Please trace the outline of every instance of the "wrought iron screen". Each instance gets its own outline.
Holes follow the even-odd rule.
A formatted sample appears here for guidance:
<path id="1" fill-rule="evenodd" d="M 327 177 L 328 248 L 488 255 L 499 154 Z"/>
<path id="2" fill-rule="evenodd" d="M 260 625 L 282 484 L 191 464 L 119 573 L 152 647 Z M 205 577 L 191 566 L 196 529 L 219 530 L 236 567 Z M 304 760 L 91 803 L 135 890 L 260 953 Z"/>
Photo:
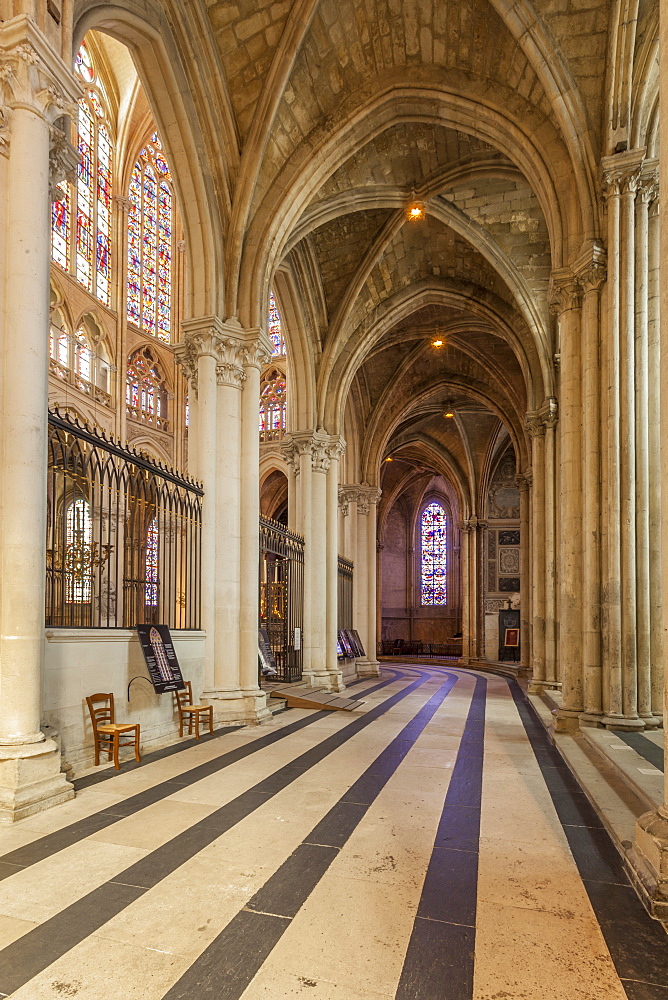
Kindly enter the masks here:
<path id="1" fill-rule="evenodd" d="M 302 537 L 291 532 L 283 525 L 271 519 L 260 517 L 260 626 L 267 630 L 271 647 L 275 657 L 280 681 L 288 682 L 299 680 L 302 675 L 303 649 L 304 557 L 304 541 Z M 298 628 L 298 640 L 295 644 L 295 632 Z"/>
<path id="2" fill-rule="evenodd" d="M 353 563 L 339 555 L 338 560 L 338 596 L 337 629 L 352 629 L 353 625 L 353 576 L 354 570 Z"/>
<path id="3" fill-rule="evenodd" d="M 197 482 L 112 441 L 56 410 L 49 415 L 46 599 L 46 625 L 52 627 L 132 628 L 139 623 L 163 623 L 174 629 L 200 629 L 201 514 L 203 491 Z"/>

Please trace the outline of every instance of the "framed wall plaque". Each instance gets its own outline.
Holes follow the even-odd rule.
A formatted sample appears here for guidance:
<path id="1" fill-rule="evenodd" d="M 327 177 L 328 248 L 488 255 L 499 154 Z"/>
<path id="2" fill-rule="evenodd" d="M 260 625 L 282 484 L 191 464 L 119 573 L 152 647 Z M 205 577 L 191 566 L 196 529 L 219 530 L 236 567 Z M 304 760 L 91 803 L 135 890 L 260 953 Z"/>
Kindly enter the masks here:
<path id="1" fill-rule="evenodd" d="M 155 692 L 159 694 L 184 689 L 185 685 L 168 627 L 164 625 L 151 625 L 141 624 L 136 627 L 145 660 Z"/>

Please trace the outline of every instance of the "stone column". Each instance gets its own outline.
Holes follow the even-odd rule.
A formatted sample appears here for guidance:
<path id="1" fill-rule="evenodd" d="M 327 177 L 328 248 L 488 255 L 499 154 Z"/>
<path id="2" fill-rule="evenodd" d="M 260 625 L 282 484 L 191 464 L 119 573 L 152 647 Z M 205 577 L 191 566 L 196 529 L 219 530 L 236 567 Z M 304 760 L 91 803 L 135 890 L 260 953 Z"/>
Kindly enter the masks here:
<path id="1" fill-rule="evenodd" d="M 113 394 L 113 386 L 116 386 L 115 398 L 117 407 L 115 426 L 116 437 L 123 442 L 127 440 L 127 414 L 124 383 L 126 379 L 127 357 L 127 310 L 126 305 L 127 283 L 128 216 L 130 205 L 130 199 L 122 195 L 115 195 L 117 246 L 119 247 L 119 259 L 115 266 L 117 279 L 114 305 L 117 311 L 116 330 L 116 371 L 108 390 Z"/>
<path id="2" fill-rule="evenodd" d="M 216 444 L 215 531 L 216 539 L 214 668 L 212 682 L 203 693 L 203 697 L 214 705 L 215 714 L 226 719 L 234 718 L 242 706 L 235 704 L 239 699 L 242 686 L 240 674 L 240 584 L 241 562 L 240 542 L 241 528 L 241 410 L 242 388 L 245 378 L 243 363 L 244 340 L 238 335 L 230 337 L 223 324 L 220 329 L 216 367 Z"/>
<path id="3" fill-rule="evenodd" d="M 310 546 L 309 569 L 308 578 L 311 594 L 311 623 L 310 638 L 306 638 L 311 650 L 309 676 L 311 683 L 315 686 L 328 686 L 330 681 L 327 664 L 327 584 L 328 580 L 327 563 L 328 556 L 327 533 L 327 475 L 330 464 L 327 435 L 314 432 L 311 445 L 312 479 Z"/>
<path id="4" fill-rule="evenodd" d="M 0 396 L 4 418 L 0 424 L 0 560 L 2 588 L 0 607 L 0 822 L 11 822 L 71 798 L 75 793 L 60 771 L 60 755 L 55 743 L 41 732 L 46 546 L 46 484 L 50 226 L 50 203 L 53 189 L 62 178 L 63 156 L 54 158 L 54 172 L 50 179 L 50 141 L 53 122 L 67 111 L 78 95 L 78 86 L 69 70 L 31 20 L 20 15 L 0 25 L 0 119 L 4 125 L 0 152 L 7 157 L 3 201 L 4 266 L 1 274 L 3 314 Z"/>
<path id="5" fill-rule="evenodd" d="M 378 488 L 365 484 L 360 487 L 358 497 L 358 512 L 364 519 L 365 534 L 360 543 L 366 547 L 363 556 L 366 563 L 366 636 L 362 636 L 366 652 L 366 660 L 358 661 L 358 673 L 363 676 L 379 676 L 379 664 L 377 658 L 377 505 L 381 492 Z M 360 597 L 364 601 L 364 593 Z"/>
<path id="6" fill-rule="evenodd" d="M 516 484 L 519 490 L 520 498 L 520 631 L 521 638 L 520 659 L 519 667 L 525 670 L 530 666 L 531 636 L 530 553 L 529 535 L 532 475 L 531 471 L 516 475 Z"/>
<path id="7" fill-rule="evenodd" d="M 637 630 L 638 714 L 647 728 L 657 728 L 661 723 L 660 716 L 655 715 L 652 706 L 651 629 L 650 534 L 650 502 L 649 403 L 650 399 L 649 348 L 649 206 L 656 194 L 657 178 L 655 164 L 644 164 L 636 197 L 635 216 L 635 440 L 636 463 L 635 467 Z"/>
<path id="8" fill-rule="evenodd" d="M 216 569 L 217 463 L 217 367 L 222 323 L 218 317 L 209 316 L 183 321 L 183 342 L 175 347 L 175 356 L 190 382 L 194 397 L 190 401 L 195 423 L 191 428 L 191 471 L 203 484 L 205 492 L 202 509 L 201 559 L 200 579 L 201 625 L 206 632 L 205 647 L 205 689 L 215 690 Z"/>
<path id="9" fill-rule="evenodd" d="M 482 607 L 481 597 L 482 591 L 482 543 L 487 523 L 474 516 L 460 524 L 462 532 L 462 550 L 463 626 L 462 658 L 474 662 L 482 658 L 483 629 L 480 622 Z"/>
<path id="10" fill-rule="evenodd" d="M 608 205 L 608 237 L 609 255 L 608 300 L 609 309 L 608 328 L 608 577 L 607 581 L 608 689 L 605 693 L 603 724 L 611 728 L 642 729 L 646 725 L 638 714 L 638 622 L 636 542 L 636 431 L 635 256 L 635 199 L 645 150 L 631 150 L 603 158 L 602 165 Z"/>
<path id="11" fill-rule="evenodd" d="M 470 580 L 471 576 L 470 565 L 470 537 L 472 529 L 468 521 L 461 521 L 459 525 L 461 536 L 461 546 L 462 612 L 462 660 L 467 663 L 473 655 L 472 639 L 473 635 L 470 618 Z"/>
<path id="12" fill-rule="evenodd" d="M 544 686 L 545 676 L 545 524 L 546 520 L 545 499 L 545 424 L 538 413 L 529 413 L 527 417 L 526 425 L 532 441 L 531 457 L 533 474 L 533 483 L 531 508 L 532 524 L 532 542 L 531 553 L 532 575 L 532 678 L 529 686 L 531 692 L 540 692 Z"/>
<path id="13" fill-rule="evenodd" d="M 573 727 L 583 707 L 582 560 L 582 515 L 581 438 L 582 416 L 581 372 L 581 288 L 569 268 L 552 275 L 552 309 L 558 313 L 560 364 L 561 418 L 560 422 L 559 565 L 559 657 L 561 669 L 563 702 L 557 713 L 557 728 L 562 729 Z"/>
<path id="14" fill-rule="evenodd" d="M 271 344 L 266 334 L 260 330 L 244 331 L 245 346 L 243 356 L 244 381 L 241 396 L 240 531 L 239 644 L 239 678 L 243 719 L 258 722 L 270 717 L 265 695 L 258 685 L 259 562 L 259 531 L 260 497 L 259 466 L 260 458 L 258 416 L 261 367 L 271 358 Z M 225 554 L 221 546 L 218 559 L 225 559 Z"/>
<path id="15" fill-rule="evenodd" d="M 557 675 L 557 593 L 556 562 L 556 520 L 557 500 L 556 477 L 556 431 L 558 420 L 558 411 L 556 398 L 551 397 L 544 408 L 545 436 L 545 664 L 545 686 L 551 688 L 560 687 Z"/>
<path id="16" fill-rule="evenodd" d="M 653 916 L 668 923 L 668 744 L 664 744 L 665 761 L 663 802 L 656 811 L 650 811 L 639 818 L 636 824 L 636 838 L 629 856 L 636 884 Z M 668 491 L 668 282 L 661 281 L 660 338 L 661 478 L 663 491 Z M 661 68 L 660 73 L 661 155 L 660 182 L 664 189 L 668 182 L 668 10 L 661 4 L 660 17 L 661 46 L 660 51 Z M 668 727 L 668 667 L 665 643 L 663 653 L 664 685 L 664 729 Z M 668 566 L 668 522 L 664 519 L 661 526 L 663 563 Z M 668 260 L 668 227 L 661 226 L 661 262 Z M 663 573 L 663 607 L 665 616 L 668 607 L 668 574 Z M 668 625 L 668 614 L 664 619 L 664 630 Z"/>
<path id="17" fill-rule="evenodd" d="M 339 459 L 345 448 L 343 439 L 332 436 L 328 445 L 329 465 L 327 472 L 327 493 L 326 516 L 327 550 L 326 556 L 327 574 L 326 662 L 327 670 L 330 676 L 329 685 L 338 691 L 343 688 L 343 676 L 338 664 L 336 647 L 338 619 L 338 558 L 339 550 L 338 523 Z"/>
<path id="18" fill-rule="evenodd" d="M 663 664 L 662 579 L 663 573 L 661 549 L 661 467 L 660 463 L 661 441 L 660 416 L 660 345 L 659 340 L 660 250 L 659 201 L 658 194 L 649 205 L 648 242 L 649 257 L 648 266 L 648 360 L 649 382 L 648 392 L 649 454 L 649 525 L 650 545 L 649 552 L 650 574 L 650 651 L 652 702 L 652 714 L 661 718 L 663 695 Z"/>
<path id="19" fill-rule="evenodd" d="M 581 721 L 598 724 L 603 714 L 603 699 L 601 640 L 601 459 L 600 434 L 601 413 L 600 396 L 600 289 L 605 279 L 606 265 L 605 252 L 597 243 L 584 252 L 574 267 L 583 290 L 582 323 L 582 369 L 583 431 L 582 436 L 583 458 L 582 474 L 583 496 L 583 711 L 580 717 Z"/>

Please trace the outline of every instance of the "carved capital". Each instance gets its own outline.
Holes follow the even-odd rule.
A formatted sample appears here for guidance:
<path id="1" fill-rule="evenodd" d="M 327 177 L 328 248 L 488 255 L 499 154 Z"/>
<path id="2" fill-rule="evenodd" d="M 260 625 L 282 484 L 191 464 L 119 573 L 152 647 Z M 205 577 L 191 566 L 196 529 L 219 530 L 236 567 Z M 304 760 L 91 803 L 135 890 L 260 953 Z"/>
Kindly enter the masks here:
<path id="1" fill-rule="evenodd" d="M 176 362 L 180 366 L 193 394 L 194 398 L 197 398 L 198 378 L 197 355 L 196 351 L 193 346 L 188 340 L 174 346 L 174 354 Z"/>
<path id="2" fill-rule="evenodd" d="M 543 416 L 541 411 L 528 411 L 525 417 L 525 426 L 528 434 L 532 437 L 537 437 L 544 436 L 546 428 Z"/>
<path id="3" fill-rule="evenodd" d="M 571 268 L 562 268 L 552 272 L 549 289 L 549 304 L 550 312 L 554 315 L 559 315 L 570 309 L 577 309 L 581 308 L 583 291 L 581 283 L 573 272 Z"/>
<path id="4" fill-rule="evenodd" d="M 130 199 L 127 197 L 122 195 L 116 194 L 114 197 L 114 203 L 119 210 L 126 213 L 129 212 L 131 205 Z"/>
<path id="5" fill-rule="evenodd" d="M 617 197 L 623 194 L 634 193 L 638 186 L 646 150 L 644 148 L 630 150 L 604 157 L 601 161 L 601 172 L 603 187 L 604 198 Z"/>
<path id="6" fill-rule="evenodd" d="M 313 471 L 322 472 L 327 472 L 329 468 L 331 460 L 328 443 L 327 441 L 320 440 L 314 437 L 311 446 L 311 458 Z"/>
<path id="7" fill-rule="evenodd" d="M 579 284 L 584 294 L 594 290 L 598 291 L 607 278 L 607 253 L 602 243 L 597 240 L 589 240 L 583 247 L 580 253 L 573 263 L 571 269 L 575 279 Z"/>
<path id="8" fill-rule="evenodd" d="M 356 503 L 358 495 L 358 487 L 353 485 L 345 485 L 339 487 L 338 494 L 338 501 L 339 507 L 344 517 L 349 516 L 349 508 L 351 503 Z"/>
<path id="9" fill-rule="evenodd" d="M 531 488 L 533 479 L 531 470 L 528 470 L 523 473 L 516 474 L 515 481 L 517 487 L 521 493 L 526 492 Z"/>
<path id="10" fill-rule="evenodd" d="M 50 129 L 49 171 L 49 195 L 52 202 L 58 200 L 61 196 L 58 185 L 65 181 L 74 183 L 76 179 L 76 171 L 80 158 L 78 150 L 74 148 L 69 139 L 69 118 L 65 117 L 61 121 L 61 126 L 53 125 Z"/>
<path id="11" fill-rule="evenodd" d="M 3 23 L 3 35 L 0 47 L 0 101 L 11 108 L 29 110 L 51 125 L 61 116 L 75 117 L 77 112 L 76 101 L 83 91 L 77 79 L 55 51 L 33 21 L 23 14 Z"/>
<path id="12" fill-rule="evenodd" d="M 217 384 L 241 389 L 242 384 L 246 377 L 243 365 L 245 360 L 246 346 L 245 341 L 232 337 L 222 337 L 218 343 L 218 351 L 216 369 Z"/>
<path id="13" fill-rule="evenodd" d="M 357 512 L 364 515 L 370 514 L 371 507 L 376 505 L 382 495 L 382 491 L 377 487 L 371 486 L 364 482 L 357 487 L 358 492 L 357 501 Z"/>

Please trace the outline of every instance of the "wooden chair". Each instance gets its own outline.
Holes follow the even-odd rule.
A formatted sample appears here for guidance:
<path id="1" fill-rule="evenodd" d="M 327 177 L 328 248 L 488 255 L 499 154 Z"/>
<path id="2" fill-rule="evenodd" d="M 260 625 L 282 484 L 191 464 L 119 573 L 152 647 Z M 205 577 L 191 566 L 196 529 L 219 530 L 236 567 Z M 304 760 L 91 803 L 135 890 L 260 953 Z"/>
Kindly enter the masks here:
<path id="1" fill-rule="evenodd" d="M 187 716 L 188 732 L 191 736 L 194 727 L 196 740 L 200 739 L 199 721 L 201 715 L 208 716 L 209 733 L 213 733 L 213 706 L 193 704 L 192 685 L 190 681 L 185 681 L 185 689 L 175 691 L 179 717 L 179 736 L 183 737 L 184 717 Z"/>
<path id="2" fill-rule="evenodd" d="M 108 750 L 109 760 L 113 757 L 115 769 L 120 769 L 119 756 L 119 750 L 121 737 L 127 740 L 123 745 L 128 745 L 127 737 L 134 745 L 136 762 L 141 760 L 139 749 L 140 724 L 115 724 L 114 693 L 98 693 L 86 698 L 91 718 L 94 737 L 95 765 L 99 764 L 100 748 Z"/>

